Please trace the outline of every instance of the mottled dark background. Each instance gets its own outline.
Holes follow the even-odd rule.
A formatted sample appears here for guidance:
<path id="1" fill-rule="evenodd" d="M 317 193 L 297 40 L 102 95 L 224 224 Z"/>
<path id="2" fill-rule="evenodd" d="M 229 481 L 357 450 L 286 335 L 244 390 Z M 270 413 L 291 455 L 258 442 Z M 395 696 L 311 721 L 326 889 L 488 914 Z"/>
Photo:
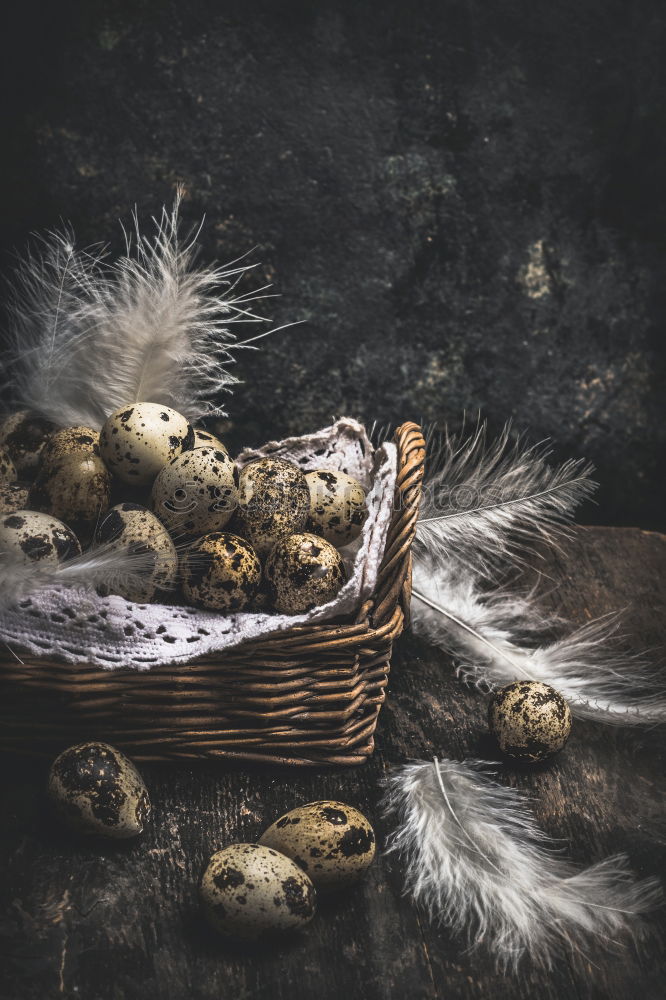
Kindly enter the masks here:
<path id="1" fill-rule="evenodd" d="M 533 0 L 529 2 L 341 3 L 90 0 L 44 4 L 16 3 L 3 24 L 4 113 L 0 221 L 0 250 L 22 245 L 29 231 L 71 220 L 82 242 L 117 238 L 117 222 L 136 203 L 144 214 L 156 211 L 182 179 L 188 191 L 184 214 L 191 221 L 206 213 L 205 254 L 231 259 L 254 245 L 264 273 L 283 296 L 271 306 L 276 321 L 306 320 L 304 325 L 275 337 L 238 367 L 245 381 L 232 404 L 236 433 L 247 441 L 310 428 L 342 412 L 385 422 L 413 418 L 458 424 L 464 412 L 485 414 L 494 430 L 510 417 L 534 439 L 551 435 L 559 455 L 584 455 L 595 461 L 602 486 L 598 509 L 587 508 L 586 520 L 664 527 L 663 496 L 666 224 L 666 6 L 653 0 Z"/>

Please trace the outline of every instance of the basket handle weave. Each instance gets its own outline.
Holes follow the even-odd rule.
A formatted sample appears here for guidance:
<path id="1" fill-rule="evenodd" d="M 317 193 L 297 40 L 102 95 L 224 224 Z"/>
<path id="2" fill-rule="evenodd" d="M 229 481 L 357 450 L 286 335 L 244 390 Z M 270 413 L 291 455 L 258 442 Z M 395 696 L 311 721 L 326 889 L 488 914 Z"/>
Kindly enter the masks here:
<path id="1" fill-rule="evenodd" d="M 384 623 L 390 617 L 397 602 L 401 607 L 407 624 L 409 620 L 409 608 L 411 596 L 411 556 L 410 549 L 415 533 L 423 482 L 426 446 L 421 428 L 413 422 L 406 422 L 396 430 L 394 438 L 398 451 L 398 467 L 394 499 L 394 510 L 387 536 L 386 547 L 378 575 L 373 607 L 370 613 L 370 620 L 375 627 Z"/>

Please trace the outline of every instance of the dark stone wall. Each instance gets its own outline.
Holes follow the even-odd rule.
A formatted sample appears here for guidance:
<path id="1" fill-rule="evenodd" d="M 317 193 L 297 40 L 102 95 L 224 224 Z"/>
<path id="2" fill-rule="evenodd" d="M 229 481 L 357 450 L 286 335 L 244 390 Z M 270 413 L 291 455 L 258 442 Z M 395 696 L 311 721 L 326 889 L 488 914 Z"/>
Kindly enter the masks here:
<path id="1" fill-rule="evenodd" d="M 270 338 L 257 354 L 246 353 L 237 368 L 246 381 L 231 403 L 235 434 L 244 441 L 304 430 L 345 412 L 381 422 L 415 418 L 458 425 L 464 413 L 486 415 L 495 430 L 509 417 L 533 438 L 553 437 L 558 455 L 586 456 L 595 462 L 603 489 L 586 519 L 663 527 L 666 222 L 666 6 L 655 0 L 547 0 L 335 3 L 89 0 L 80 3 L 16 4 L 4 32 L 5 147 L 0 168 L 0 249 L 22 244 L 30 231 L 71 219 L 82 242 L 117 239 L 117 224 L 135 204 L 148 215 L 170 200 L 178 180 L 186 185 L 185 218 L 194 222 L 205 211 L 204 254 L 227 260 L 257 246 L 258 276 L 270 279 L 282 297 L 270 304 L 275 321 L 304 320 L 303 325 Z"/>

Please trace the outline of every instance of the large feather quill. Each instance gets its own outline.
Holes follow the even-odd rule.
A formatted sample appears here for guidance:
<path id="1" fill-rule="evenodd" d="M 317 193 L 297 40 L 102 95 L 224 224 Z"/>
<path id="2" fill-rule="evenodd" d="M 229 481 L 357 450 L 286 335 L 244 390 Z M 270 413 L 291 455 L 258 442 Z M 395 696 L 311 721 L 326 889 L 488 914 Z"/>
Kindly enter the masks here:
<path id="1" fill-rule="evenodd" d="M 101 249 L 93 252 L 77 249 L 71 232 L 54 233 L 45 238 L 38 253 L 29 254 L 19 266 L 10 305 L 13 346 L 6 366 L 14 387 L 14 402 L 63 426 L 81 424 L 99 428 L 110 413 L 127 402 L 150 401 L 168 405 L 194 420 L 208 413 L 221 414 L 220 397 L 236 380 L 228 370 L 234 348 L 251 346 L 251 339 L 239 344 L 229 325 L 260 320 L 251 310 L 251 302 L 260 297 L 263 288 L 251 295 L 237 293 L 237 284 L 249 266 L 236 263 L 226 267 L 195 266 L 196 236 L 182 241 L 179 229 L 179 196 L 171 212 L 164 209 L 151 239 L 141 234 L 136 216 L 133 238 L 127 237 L 127 254 L 109 264 Z"/>
<path id="2" fill-rule="evenodd" d="M 398 826 L 389 839 L 388 851 L 400 854 L 406 865 L 406 891 L 434 918 L 443 922 L 455 933 L 463 936 L 472 949 L 483 945 L 491 951 L 500 967 L 514 968 L 526 954 L 539 966 L 550 967 L 563 948 L 582 954 L 583 945 L 595 942 L 611 948 L 643 933 L 640 917 L 662 900 L 657 879 L 635 881 L 622 854 L 581 870 L 552 852 L 553 842 L 536 824 L 520 792 L 493 782 L 487 765 L 478 761 L 456 762 L 448 759 L 408 764 L 394 770 L 388 779 L 384 805 L 386 813 L 397 816 Z"/>
<path id="3" fill-rule="evenodd" d="M 530 679 L 551 685 L 568 701 L 573 715 L 579 718 L 624 726 L 652 725 L 666 722 L 666 691 L 664 674 L 638 656 L 626 655 L 615 641 L 616 620 L 608 618 L 592 622 L 555 641 L 540 644 L 535 638 L 553 629 L 556 623 L 541 612 L 532 595 L 513 594 L 496 584 L 488 586 L 464 564 L 422 553 L 414 560 L 413 579 L 412 622 L 414 631 L 454 656 L 459 674 L 465 679 L 492 689 L 517 680 Z"/>

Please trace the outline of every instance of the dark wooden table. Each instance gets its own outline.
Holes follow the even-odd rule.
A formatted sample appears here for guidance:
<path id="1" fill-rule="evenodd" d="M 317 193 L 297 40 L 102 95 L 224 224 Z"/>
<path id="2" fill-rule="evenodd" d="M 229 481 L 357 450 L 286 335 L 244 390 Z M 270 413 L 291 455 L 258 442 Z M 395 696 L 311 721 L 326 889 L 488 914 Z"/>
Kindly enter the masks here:
<path id="1" fill-rule="evenodd" d="M 243 949 L 223 943 L 203 923 L 197 903 L 197 883 L 209 855 L 231 840 L 253 840 L 281 811 L 315 798 L 338 798 L 359 806 L 374 821 L 381 841 L 388 831 L 378 812 L 381 778 L 393 763 L 438 752 L 459 758 L 487 754 L 484 697 L 459 686 L 445 657 L 407 634 L 396 648 L 388 700 L 382 712 L 374 758 L 360 769 L 316 771 L 203 765 L 142 767 L 154 803 L 154 821 L 139 842 L 123 845 L 73 842 L 53 822 L 44 800 L 45 765 L 11 761 L 6 768 L 0 822 L 8 876 L 3 882 L 2 1000 L 45 1000 L 62 997 L 84 1000 L 296 1000 L 462 998 L 592 998 L 596 1000 L 655 1000 L 666 995 L 665 913 L 655 915 L 654 934 L 639 957 L 627 949 L 614 958 L 596 952 L 583 970 L 574 973 L 565 954 L 557 971 L 543 975 L 526 963 L 517 977 L 498 975 L 486 955 L 468 956 L 446 930 L 431 926 L 402 895 L 399 863 L 380 857 L 358 889 L 323 902 L 307 932 L 282 944 Z M 502 767 L 502 779 L 531 791 L 538 820 L 578 862 L 587 863 L 623 849 L 641 874 L 661 873 L 666 869 L 664 739 L 656 730 L 638 735 L 578 722 L 564 753 L 553 764 L 533 773 Z M 552 580 L 547 602 L 577 621 L 625 606 L 628 639 L 635 648 L 652 647 L 655 659 L 663 653 L 666 593 L 666 537 L 633 529 L 580 528 L 565 554 L 552 558 L 545 567 Z"/>

